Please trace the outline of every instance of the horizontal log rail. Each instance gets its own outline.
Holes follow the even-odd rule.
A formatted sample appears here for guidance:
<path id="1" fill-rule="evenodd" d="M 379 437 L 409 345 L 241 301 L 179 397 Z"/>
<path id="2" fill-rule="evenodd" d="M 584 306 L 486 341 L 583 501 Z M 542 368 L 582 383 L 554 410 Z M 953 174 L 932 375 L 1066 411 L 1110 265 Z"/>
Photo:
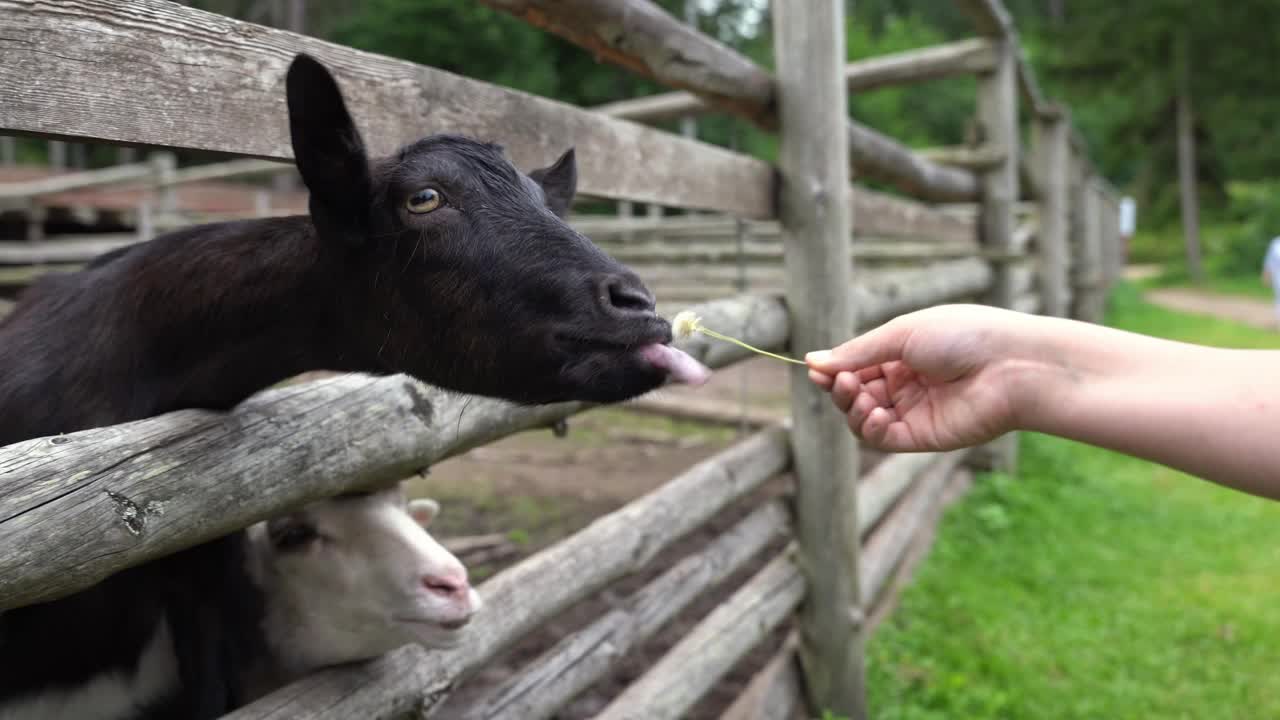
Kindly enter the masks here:
<path id="1" fill-rule="evenodd" d="M 511 14 L 561 36 L 602 58 L 666 85 L 694 93 L 716 107 L 746 119 L 765 129 L 776 129 L 778 123 L 774 77 L 741 54 L 693 30 L 647 0 L 481 0 L 485 4 Z M 856 173 L 888 182 L 909 194 L 924 200 L 961 200 L 978 198 L 980 191 L 978 180 L 972 172 L 938 165 L 919 157 L 903 144 L 853 120 L 848 123 L 852 167 Z"/>
<path id="2" fill-rule="evenodd" d="M 854 93 L 946 78 L 988 72 L 993 69 L 995 60 L 990 40 L 976 38 L 868 58 L 848 63 L 844 69 L 849 92 Z M 715 111 L 713 106 L 695 94 L 685 91 L 675 91 L 613 102 L 597 106 L 593 110 L 612 117 L 647 123 L 697 116 Z"/>
<path id="3" fill-rule="evenodd" d="M 792 551 L 788 549 L 778 556 L 696 626 L 636 682 L 625 690 L 596 716 L 597 720 L 678 720 L 743 657 L 789 617 L 805 595 L 805 578 Z"/>
<path id="4" fill-rule="evenodd" d="M 652 636 L 711 587 L 738 571 L 770 544 L 788 533 L 789 512 L 780 500 L 761 507 L 714 540 L 706 548 L 681 560 L 617 607 L 585 628 L 567 636 L 506 682 L 494 688 L 466 708 L 461 720 L 544 720 L 551 717 L 581 691 L 609 673 L 615 663 Z"/>
<path id="5" fill-rule="evenodd" d="M 147 162 L 112 166 L 107 168 L 70 173 L 64 173 L 38 179 L 14 182 L 0 183 L 0 202 L 28 199 L 75 190 L 80 190 L 146 179 L 154 175 L 154 168 Z M 5 111 L 0 108 L 0 116 Z M 0 7 L 0 14 L 5 10 Z M 4 51 L 0 51 L 1 59 Z"/>
<path id="6" fill-rule="evenodd" d="M 773 217 L 773 171 L 766 163 L 744 155 L 554 101 L 397 60 L 159 0 L 0 0 L 7 35 L 24 39 L 0 45 L 0 129 L 49 137 L 205 150 L 257 158 L 292 159 L 284 93 L 285 68 L 297 52 L 310 52 L 333 70 L 372 153 L 385 154 L 428 133 L 448 131 L 502 142 L 518 167 L 526 170 L 549 164 L 571 145 L 577 148 L 580 191 L 589 195 L 727 212 L 757 220 Z"/>

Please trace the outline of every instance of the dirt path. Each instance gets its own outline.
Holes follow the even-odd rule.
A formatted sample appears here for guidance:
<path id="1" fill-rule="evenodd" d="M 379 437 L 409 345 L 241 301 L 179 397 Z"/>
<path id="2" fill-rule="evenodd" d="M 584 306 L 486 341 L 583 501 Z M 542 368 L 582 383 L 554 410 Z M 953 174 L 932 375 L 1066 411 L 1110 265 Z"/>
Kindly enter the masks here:
<path id="1" fill-rule="evenodd" d="M 1169 309 L 1212 316 L 1266 329 L 1274 329 L 1276 325 L 1274 309 L 1271 304 L 1264 300 L 1180 288 L 1149 289 L 1143 294 L 1149 302 Z"/>

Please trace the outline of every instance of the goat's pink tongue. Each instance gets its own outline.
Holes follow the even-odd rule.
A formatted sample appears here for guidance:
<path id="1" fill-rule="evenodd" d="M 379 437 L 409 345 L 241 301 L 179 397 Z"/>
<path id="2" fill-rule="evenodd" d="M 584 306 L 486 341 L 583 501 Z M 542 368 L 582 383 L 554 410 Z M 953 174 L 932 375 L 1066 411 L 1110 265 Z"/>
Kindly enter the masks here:
<path id="1" fill-rule="evenodd" d="M 671 346 L 659 344 L 652 344 L 641 348 L 640 353 L 649 362 L 656 367 L 667 371 L 671 379 L 676 382 L 694 386 L 701 385 L 708 381 L 711 375 L 711 371 L 688 354 Z"/>

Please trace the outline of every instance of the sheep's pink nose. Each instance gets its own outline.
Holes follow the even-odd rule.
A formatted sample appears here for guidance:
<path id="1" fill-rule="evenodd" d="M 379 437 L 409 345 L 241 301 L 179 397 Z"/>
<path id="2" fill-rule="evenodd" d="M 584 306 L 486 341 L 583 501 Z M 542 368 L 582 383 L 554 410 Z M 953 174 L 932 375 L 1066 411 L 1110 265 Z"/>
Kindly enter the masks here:
<path id="1" fill-rule="evenodd" d="M 422 584 L 430 592 L 448 598 L 465 598 L 469 588 L 468 581 L 465 572 L 460 574 L 436 575 L 423 575 Z"/>

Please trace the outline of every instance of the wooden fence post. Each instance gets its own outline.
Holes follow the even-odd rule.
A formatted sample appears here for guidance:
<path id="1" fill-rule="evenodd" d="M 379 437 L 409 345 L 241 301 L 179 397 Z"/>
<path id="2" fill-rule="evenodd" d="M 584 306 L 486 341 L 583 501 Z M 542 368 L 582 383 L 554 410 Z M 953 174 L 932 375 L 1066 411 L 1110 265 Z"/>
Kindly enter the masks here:
<path id="1" fill-rule="evenodd" d="M 1103 301 L 1102 257 L 1099 221 L 1099 200 L 1096 185 L 1082 159 L 1078 158 L 1076 164 L 1078 176 L 1076 193 L 1077 218 L 1074 223 L 1078 245 L 1076 270 L 1074 274 L 1075 292 L 1074 317 L 1091 322 L 1098 322 L 1101 317 Z"/>
<path id="2" fill-rule="evenodd" d="M 855 327 L 850 298 L 851 215 L 847 137 L 847 92 L 843 75 L 845 22 L 843 0 L 778 0 L 772 3 L 780 119 L 779 165 L 781 170 L 780 215 L 784 234 L 787 299 L 792 322 L 791 346 L 796 353 L 833 346 L 848 339 Z M 797 485 L 797 537 L 809 591 L 800 612 L 801 656 L 809 699 L 816 714 L 829 710 L 857 720 L 865 718 L 862 624 L 858 578 L 859 535 L 856 504 L 857 444 L 826 396 L 811 385 L 804 367 L 794 366 L 791 374 L 792 444 Z"/>
<path id="3" fill-rule="evenodd" d="M 1119 200 L 1113 188 L 1107 185 L 1103 194 L 1103 198 L 1101 219 L 1103 231 L 1103 245 L 1105 249 L 1106 281 L 1106 288 L 1108 292 L 1122 276 L 1123 272 L 1124 256 L 1122 244 L 1119 232 Z"/>
<path id="4" fill-rule="evenodd" d="M 1066 318 L 1070 313 L 1070 299 L 1069 276 L 1070 258 L 1068 240 L 1069 218 L 1068 214 L 1070 154 L 1068 130 L 1069 121 L 1064 110 L 1055 108 L 1050 111 L 1038 114 L 1033 124 L 1033 141 L 1038 180 L 1041 190 L 1039 205 L 1040 224 L 1038 241 L 1040 265 L 1040 288 L 1043 314 Z"/>
<path id="5" fill-rule="evenodd" d="M 1021 152 L 1018 120 L 1017 47 L 1006 37 L 996 41 L 996 62 L 993 71 L 979 76 L 977 114 L 986 142 L 1003 151 L 1000 162 L 981 174 L 982 196 L 979 227 L 980 239 L 987 249 L 1003 256 L 1014 252 L 1015 206 L 1019 197 L 1019 163 Z M 970 461 L 976 468 L 1010 472 L 1016 470 L 1017 452 L 1017 434 L 1010 433 L 991 442 L 971 455 Z M 994 261 L 992 288 L 987 299 L 991 305 L 1008 308 L 1013 307 L 1015 298 L 1014 273 L 1008 259 L 998 259 Z"/>

